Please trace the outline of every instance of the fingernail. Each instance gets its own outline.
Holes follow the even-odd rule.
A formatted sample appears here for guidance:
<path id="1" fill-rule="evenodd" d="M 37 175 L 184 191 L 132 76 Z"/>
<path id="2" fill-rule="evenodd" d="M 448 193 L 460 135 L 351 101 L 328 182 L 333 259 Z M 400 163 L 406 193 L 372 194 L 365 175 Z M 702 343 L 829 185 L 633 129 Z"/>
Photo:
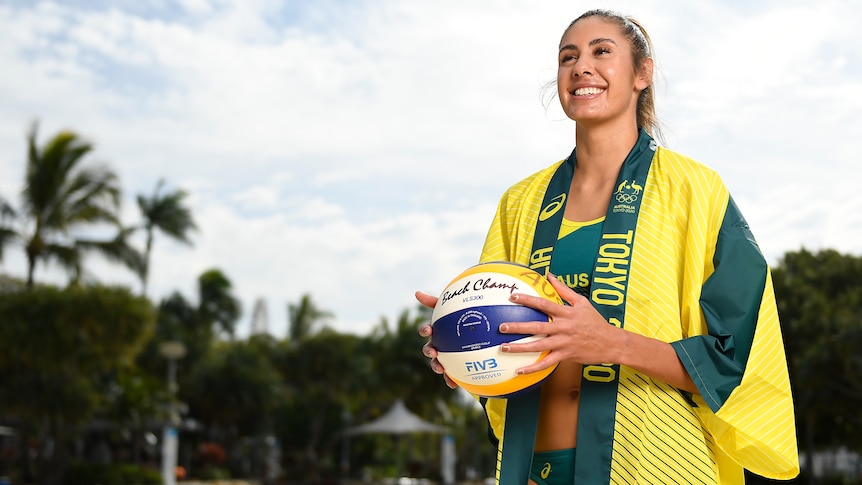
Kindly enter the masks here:
<path id="1" fill-rule="evenodd" d="M 511 295 L 510 296 L 510 301 L 516 301 L 518 300 L 520 295 L 518 294 L 513 294 Z"/>
<path id="2" fill-rule="evenodd" d="M 516 374 L 519 375 L 523 375 L 524 373 L 524 371 L 519 369 L 519 370 L 516 371 Z"/>
<path id="3" fill-rule="evenodd" d="M 508 324 L 501 324 L 499 327 L 500 332 L 507 332 L 509 328 Z"/>
<path id="4" fill-rule="evenodd" d="M 509 352 L 511 346 L 503 344 L 505 345 L 501 345 L 501 347 L 500 347 L 502 352 Z"/>

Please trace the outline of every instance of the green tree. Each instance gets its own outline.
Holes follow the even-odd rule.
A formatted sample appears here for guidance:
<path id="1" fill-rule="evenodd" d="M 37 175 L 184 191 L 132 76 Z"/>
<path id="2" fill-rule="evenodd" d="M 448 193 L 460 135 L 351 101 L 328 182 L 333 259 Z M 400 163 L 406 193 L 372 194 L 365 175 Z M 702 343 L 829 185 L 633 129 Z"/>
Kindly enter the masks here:
<path id="1" fill-rule="evenodd" d="M 96 252 L 137 272 L 141 269 L 141 256 L 127 242 L 128 231 L 122 230 L 117 215 L 120 204 L 120 190 L 117 176 L 105 166 L 85 166 L 82 161 L 93 151 L 93 145 L 84 141 L 74 132 L 62 131 L 49 140 L 41 147 L 37 145 L 38 123 L 34 123 L 28 135 L 28 152 L 26 173 L 19 214 L 25 227 L 16 233 L 23 244 L 27 259 L 27 286 L 33 288 L 35 269 L 39 261 L 54 260 L 71 273 L 73 282 L 82 277 L 82 257 L 85 252 Z M 117 236 L 107 240 L 85 238 L 78 235 L 80 229 L 99 225 L 108 224 L 117 228 Z"/>
<path id="2" fill-rule="evenodd" d="M 283 398 L 283 384 L 280 376 L 265 353 L 248 341 L 217 342 L 213 348 L 191 371 L 180 390 L 193 415 L 218 428 L 221 432 L 218 437 L 228 442 L 242 436 L 256 435 L 263 431 L 274 410 Z"/>
<path id="3" fill-rule="evenodd" d="M 129 365 L 152 331 L 155 315 L 149 300 L 132 295 L 127 289 L 96 286 L 71 287 L 63 290 L 52 287 L 36 286 L 28 291 L 9 284 L 0 295 L 0 374 L 0 415 L 16 417 L 22 450 L 28 450 L 28 440 L 32 437 L 42 444 L 54 443 L 52 452 L 40 447 L 36 459 L 36 466 L 31 468 L 28 461 L 22 464 L 24 478 L 35 472 L 38 483 L 50 485 L 58 482 L 68 462 L 68 448 L 78 426 L 90 419 L 105 401 L 112 374 Z M 29 460 L 28 451 L 20 455 Z"/>
<path id="4" fill-rule="evenodd" d="M 465 395 L 446 386 L 441 376 L 431 371 L 426 357 L 422 354 L 421 349 L 426 340 L 417 333 L 419 326 L 430 319 L 430 310 L 420 305 L 416 307 L 416 313 L 404 309 L 392 326 L 386 318 L 382 318 L 371 334 L 374 371 L 373 375 L 374 393 L 384 399 L 386 409 L 397 399 L 402 399 L 407 407 L 427 421 L 440 422 L 441 412 L 445 410 L 446 415 L 460 417 L 455 421 L 448 423 L 461 440 L 466 439 L 477 442 L 476 436 L 467 437 L 467 433 L 480 429 L 478 437 L 483 438 L 486 434 L 482 429 L 481 419 L 468 424 L 461 420 L 464 414 Z M 438 435 L 407 436 L 407 456 L 402 458 L 410 462 L 421 463 L 424 469 L 434 468 L 439 461 L 438 448 Z"/>
<path id="5" fill-rule="evenodd" d="M 201 274 L 198 279 L 198 303 L 191 302 L 178 292 L 174 292 L 159 303 L 157 321 L 153 337 L 138 358 L 138 364 L 149 373 L 159 379 L 165 379 L 167 363 L 159 351 L 160 344 L 169 341 L 179 341 L 185 345 L 187 352 L 177 369 L 177 378 L 181 388 L 188 369 L 192 369 L 210 350 L 217 339 L 217 331 L 227 329 L 232 330 L 240 315 L 239 301 L 231 294 L 232 283 L 220 270 L 212 269 Z"/>
<path id="6" fill-rule="evenodd" d="M 165 404 L 174 398 L 164 385 L 164 378 L 157 378 L 149 374 L 136 365 L 120 367 L 113 375 L 113 379 L 108 385 L 104 392 L 102 410 L 99 415 L 120 428 L 130 430 L 131 450 L 131 462 L 140 465 L 144 446 L 144 435 L 148 425 L 154 422 L 161 422 L 169 417 Z"/>
<path id="7" fill-rule="evenodd" d="M 333 317 L 332 313 L 328 311 L 320 309 L 313 301 L 310 295 L 304 294 L 297 304 L 288 304 L 288 339 L 296 342 L 300 342 L 316 333 L 321 325 L 325 325 L 328 320 Z"/>
<path id="8" fill-rule="evenodd" d="M 224 332 L 229 336 L 233 336 L 236 323 L 241 313 L 241 306 L 238 299 L 232 293 L 232 283 L 220 270 L 212 269 L 204 272 L 198 279 L 199 299 L 198 315 L 203 325 Z"/>
<path id="9" fill-rule="evenodd" d="M 164 180 L 160 178 L 151 197 L 137 195 L 137 203 L 145 222 L 141 227 L 146 232 L 146 240 L 141 274 L 142 294 L 146 294 L 148 281 L 150 274 L 151 253 L 153 244 L 154 234 L 157 230 L 178 241 L 191 245 L 188 233 L 197 228 L 189 209 L 184 203 L 187 193 L 181 190 L 163 193 Z"/>
<path id="10" fill-rule="evenodd" d="M 240 315 L 239 301 L 231 294 L 232 283 L 220 270 L 212 269 L 201 274 L 198 279 L 198 304 L 191 302 L 178 292 L 174 292 L 159 303 L 154 334 L 137 360 L 138 365 L 151 376 L 164 383 L 167 372 L 167 362 L 158 349 L 162 344 L 169 341 L 177 341 L 183 343 L 187 350 L 185 357 L 177 364 L 176 375 L 181 391 L 185 386 L 185 380 L 187 376 L 210 351 L 217 340 L 217 331 L 227 329 L 232 330 Z"/>
<path id="11" fill-rule="evenodd" d="M 452 390 L 447 387 L 441 377 L 430 370 L 428 359 L 422 354 L 421 349 L 427 339 L 419 335 L 418 329 L 421 324 L 428 321 L 430 310 L 418 305 L 416 314 L 404 309 L 392 328 L 386 318 L 382 318 L 371 334 L 375 344 L 375 372 L 382 388 L 378 392 L 386 394 L 389 400 L 404 398 L 406 405 L 412 409 L 417 409 L 424 413 L 436 412 L 434 399 L 438 398 L 446 400 L 452 397 Z M 386 385 L 397 381 L 398 386 Z"/>
<path id="12" fill-rule="evenodd" d="M 772 272 L 779 314 L 781 319 L 796 410 L 798 435 L 808 457 L 816 450 L 845 446 L 862 451 L 862 422 L 858 410 L 862 404 L 862 354 L 858 350 L 862 345 L 862 258 L 851 255 L 844 255 L 832 250 L 824 250 L 814 253 L 803 249 L 787 253 Z"/>
<path id="13" fill-rule="evenodd" d="M 340 442 L 345 413 L 359 413 L 358 406 L 367 405 L 372 391 L 368 383 L 373 374 L 373 358 L 363 339 L 357 336 L 338 333 L 331 329 L 326 328 L 299 341 L 285 341 L 278 349 L 273 360 L 285 383 L 288 394 L 288 398 L 277 415 L 276 428 L 290 464 L 287 468 L 304 471 L 305 475 L 290 478 L 304 480 L 314 483 L 319 480 L 324 458 L 332 455 Z"/>

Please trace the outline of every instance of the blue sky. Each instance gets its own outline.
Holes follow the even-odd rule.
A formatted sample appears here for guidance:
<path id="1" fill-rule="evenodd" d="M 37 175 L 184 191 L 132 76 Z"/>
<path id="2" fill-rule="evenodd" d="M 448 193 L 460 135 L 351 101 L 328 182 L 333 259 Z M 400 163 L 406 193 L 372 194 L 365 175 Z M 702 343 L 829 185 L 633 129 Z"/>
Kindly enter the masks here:
<path id="1" fill-rule="evenodd" d="M 499 196 L 510 184 L 568 154 L 574 142 L 573 126 L 556 105 L 542 106 L 541 87 L 555 76 L 555 49 L 563 28 L 587 6 L 563 1 L 479 1 L 374 1 L 166 0 L 145 2 L 107 1 L 0 1 L 0 194 L 16 203 L 23 174 L 26 132 L 32 119 L 41 119 L 40 139 L 69 127 L 96 144 L 93 160 L 107 163 L 120 175 L 125 193 L 124 220 L 131 225 L 139 220 L 133 197 L 151 192 L 160 178 L 191 193 L 189 202 L 200 227 L 193 250 L 163 238 L 156 239 L 150 297 L 159 298 L 177 290 L 193 299 L 195 278 L 209 267 L 219 267 L 231 278 L 247 312 L 239 328 L 246 331 L 254 301 L 267 301 L 271 333 L 284 336 L 287 305 L 306 293 L 337 316 L 331 324 L 340 331 L 365 333 L 383 317 L 393 320 L 413 303 L 414 289 L 436 292 L 476 258 Z M 665 126 L 666 146 L 705 162 L 722 174 L 771 262 L 788 250 L 830 248 L 862 254 L 862 200 L 859 137 L 862 133 L 862 38 L 854 22 L 862 16 L 862 3 L 846 1 L 804 2 L 690 2 L 657 0 L 594 3 L 635 15 L 647 26 L 655 45 L 658 68 L 658 109 Z M 97 279 L 137 286 L 131 274 L 92 258 L 88 264 Z M 0 270 L 23 275 L 23 255 L 10 250 Z M 63 282 L 63 274 L 50 267 L 36 277 Z"/>

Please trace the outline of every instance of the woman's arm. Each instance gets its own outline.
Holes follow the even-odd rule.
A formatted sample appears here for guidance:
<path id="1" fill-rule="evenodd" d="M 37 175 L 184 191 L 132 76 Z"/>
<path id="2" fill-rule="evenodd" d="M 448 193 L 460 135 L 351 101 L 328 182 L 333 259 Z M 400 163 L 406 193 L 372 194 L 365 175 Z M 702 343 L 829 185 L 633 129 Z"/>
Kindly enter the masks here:
<path id="1" fill-rule="evenodd" d="M 519 373 L 536 372 L 568 358 L 582 364 L 611 363 L 625 365 L 635 370 L 682 390 L 697 394 L 697 389 L 671 344 L 615 327 L 607 322 L 586 299 L 549 274 L 548 278 L 559 294 L 570 306 L 560 305 L 546 299 L 522 294 L 512 294 L 511 301 L 545 312 L 552 318 L 552 322 L 514 322 L 501 325 L 500 331 L 504 333 L 529 334 L 547 334 L 546 338 L 523 344 L 506 344 L 501 347 L 503 352 L 533 352 L 550 351 L 547 357 L 536 363 L 519 369 Z"/>

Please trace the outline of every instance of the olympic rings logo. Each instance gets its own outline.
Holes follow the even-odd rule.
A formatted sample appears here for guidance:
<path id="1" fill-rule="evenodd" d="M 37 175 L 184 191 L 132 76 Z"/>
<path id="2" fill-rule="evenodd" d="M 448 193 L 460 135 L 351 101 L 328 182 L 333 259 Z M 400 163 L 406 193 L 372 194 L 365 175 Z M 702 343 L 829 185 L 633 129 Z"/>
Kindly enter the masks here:
<path id="1" fill-rule="evenodd" d="M 630 204 L 635 202 L 638 198 L 637 194 L 621 193 L 617 193 L 616 198 L 617 202 L 622 203 Z"/>
<path id="2" fill-rule="evenodd" d="M 624 180 L 620 184 L 615 192 L 615 200 L 622 204 L 631 204 L 638 200 L 638 195 L 644 188 L 633 179 L 630 183 L 628 180 Z"/>

